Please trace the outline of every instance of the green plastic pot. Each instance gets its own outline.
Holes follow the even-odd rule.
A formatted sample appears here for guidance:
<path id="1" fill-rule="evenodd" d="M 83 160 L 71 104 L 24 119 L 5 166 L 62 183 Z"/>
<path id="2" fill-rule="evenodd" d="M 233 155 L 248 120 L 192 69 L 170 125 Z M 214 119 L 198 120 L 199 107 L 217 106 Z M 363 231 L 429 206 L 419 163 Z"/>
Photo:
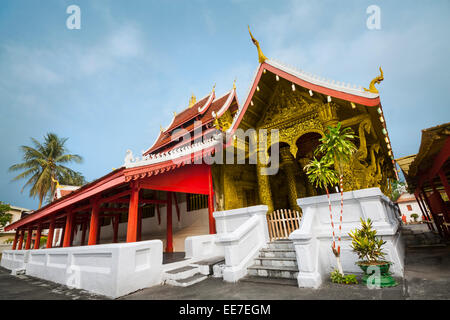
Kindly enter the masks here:
<path id="1" fill-rule="evenodd" d="M 374 267 L 379 267 L 380 271 L 380 287 L 389 287 L 396 286 L 397 282 L 392 277 L 389 272 L 390 265 L 392 264 L 391 262 L 383 261 L 381 261 L 377 264 L 373 264 L 369 265 L 365 264 L 365 262 L 360 261 L 356 263 L 363 271 L 364 275 L 362 278 L 362 282 L 367 285 L 368 279 L 371 283 L 372 279 L 372 275 L 374 272 L 373 273 L 372 269 L 370 274 L 367 273 L 369 266 Z"/>

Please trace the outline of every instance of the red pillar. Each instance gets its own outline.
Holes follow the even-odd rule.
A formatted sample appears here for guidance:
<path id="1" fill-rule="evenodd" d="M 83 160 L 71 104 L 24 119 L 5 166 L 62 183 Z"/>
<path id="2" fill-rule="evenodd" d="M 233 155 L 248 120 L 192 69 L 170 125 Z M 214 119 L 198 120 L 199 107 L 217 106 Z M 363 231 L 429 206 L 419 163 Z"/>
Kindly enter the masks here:
<path id="1" fill-rule="evenodd" d="M 16 230 L 14 239 L 12 247 L 12 250 L 16 250 L 18 240 L 19 236 L 19 233 L 18 235 L 19 231 L 17 230 Z"/>
<path id="2" fill-rule="evenodd" d="M 113 217 L 113 243 L 117 243 L 118 241 L 118 233 L 119 219 L 119 215 L 118 217 L 117 215 Z"/>
<path id="3" fill-rule="evenodd" d="M 428 221 L 426 222 L 431 222 L 431 219 L 430 219 L 426 210 L 426 207 L 423 207 L 423 205 L 420 198 L 420 194 L 418 194 L 417 192 L 414 194 L 417 202 L 422 213 L 422 216 Z M 430 231 L 434 231 L 434 227 L 433 227 L 432 223 L 427 223 L 427 225 Z"/>
<path id="4" fill-rule="evenodd" d="M 140 190 L 138 183 L 131 183 L 131 193 L 130 197 L 128 217 L 127 230 L 127 242 L 136 242 L 137 240 L 138 217 L 139 192 Z"/>
<path id="5" fill-rule="evenodd" d="M 167 222 L 167 226 L 166 235 L 167 233 L 166 240 L 166 252 L 173 252 L 173 243 L 172 222 L 172 194 L 171 192 L 167 192 Z"/>
<path id="6" fill-rule="evenodd" d="M 97 200 L 94 200 L 93 203 L 92 207 L 90 225 L 89 232 L 88 245 L 96 245 L 97 243 L 98 232 L 99 226 L 99 204 Z"/>
<path id="7" fill-rule="evenodd" d="M 140 207 L 138 209 L 138 220 L 137 237 L 137 241 L 141 241 L 142 231 L 142 213 L 143 209 L 144 208 Z"/>
<path id="8" fill-rule="evenodd" d="M 20 230 L 21 235 L 20 233 L 20 235 L 19 242 L 17 250 L 22 250 L 23 245 L 24 235 L 25 231 L 24 230 Z"/>
<path id="9" fill-rule="evenodd" d="M 85 244 L 86 237 L 87 225 L 87 221 L 83 221 L 82 225 L 82 229 L 81 244 L 83 247 Z"/>
<path id="10" fill-rule="evenodd" d="M 425 190 L 422 187 L 422 194 L 424 198 L 424 200 L 433 218 L 433 221 L 440 236 L 442 238 L 444 237 L 443 232 L 441 229 L 441 225 L 439 221 L 439 218 L 435 212 L 434 212 L 427 195 L 426 194 Z"/>
<path id="11" fill-rule="evenodd" d="M 25 250 L 29 250 L 31 245 L 32 235 L 33 229 L 30 227 L 29 226 L 27 233 L 27 238 L 25 246 Z"/>
<path id="12" fill-rule="evenodd" d="M 43 225 L 39 224 L 37 230 L 35 239 L 34 248 L 35 249 L 39 249 L 40 245 L 40 240 L 41 236 L 42 226 Z"/>
<path id="13" fill-rule="evenodd" d="M 215 234 L 216 232 L 215 224 L 215 220 L 213 216 L 214 208 L 214 193 L 213 189 L 212 172 L 211 167 L 209 167 L 208 174 L 209 185 L 208 200 L 209 223 L 209 233 L 211 234 Z"/>
<path id="14" fill-rule="evenodd" d="M 46 248 L 52 248 L 54 234 L 55 224 L 55 218 L 53 217 L 51 217 L 48 234 L 47 239 L 47 240 Z"/>
<path id="15" fill-rule="evenodd" d="M 71 246 L 71 240 L 73 231 L 73 227 L 74 213 L 71 211 L 67 213 L 66 219 L 65 230 L 63 243 L 63 247 L 67 247 Z"/>

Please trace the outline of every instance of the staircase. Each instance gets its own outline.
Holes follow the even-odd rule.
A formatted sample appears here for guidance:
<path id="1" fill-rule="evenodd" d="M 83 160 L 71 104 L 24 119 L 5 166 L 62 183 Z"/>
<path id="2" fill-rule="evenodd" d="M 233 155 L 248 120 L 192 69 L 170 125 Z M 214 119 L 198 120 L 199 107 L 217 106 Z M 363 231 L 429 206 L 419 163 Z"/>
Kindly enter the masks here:
<path id="1" fill-rule="evenodd" d="M 285 239 L 281 240 L 276 240 L 268 243 L 268 248 L 261 248 L 259 255 L 255 260 L 253 265 L 247 269 L 248 271 L 248 275 L 240 280 L 245 282 L 268 283 L 274 284 L 298 286 L 297 279 L 298 273 L 298 269 L 295 251 L 292 241 Z"/>
<path id="2" fill-rule="evenodd" d="M 212 257 L 214 258 L 207 259 L 193 263 L 170 270 L 165 271 L 163 274 L 163 279 L 164 283 L 169 285 L 176 286 L 187 287 L 207 279 L 209 275 L 217 276 L 214 274 L 217 273 L 219 269 L 216 267 L 224 262 L 224 257 Z"/>

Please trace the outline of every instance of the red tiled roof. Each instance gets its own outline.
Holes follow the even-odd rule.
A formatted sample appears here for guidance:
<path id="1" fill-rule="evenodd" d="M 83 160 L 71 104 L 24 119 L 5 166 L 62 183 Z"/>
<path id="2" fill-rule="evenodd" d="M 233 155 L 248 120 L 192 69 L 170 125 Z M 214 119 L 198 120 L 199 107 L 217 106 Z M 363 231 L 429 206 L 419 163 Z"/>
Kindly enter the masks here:
<path id="1" fill-rule="evenodd" d="M 194 122 L 182 127 L 182 125 L 197 117 L 202 124 L 204 126 L 214 121 L 213 112 L 218 113 L 227 101 L 230 95 L 235 95 L 235 89 L 231 91 L 216 100 L 213 100 L 207 107 L 206 105 L 211 95 L 207 96 L 198 102 L 193 106 L 176 115 L 168 129 L 160 133 L 160 134 L 156 141 L 143 155 L 160 152 L 165 152 L 177 147 L 192 141 L 198 137 L 192 136 L 189 141 L 184 141 L 181 139 L 179 143 L 171 143 L 176 136 L 172 136 L 172 132 L 176 129 L 181 128 L 189 132 L 194 131 Z M 208 132 L 211 130 L 203 130 L 202 135 Z M 205 107 L 206 109 L 200 111 L 198 110 Z M 232 106 L 234 107 L 232 102 L 229 107 Z M 215 95 L 211 98 L 215 99 Z M 183 135 L 180 132 L 180 137 Z M 235 101 L 235 96 L 233 98 Z"/>

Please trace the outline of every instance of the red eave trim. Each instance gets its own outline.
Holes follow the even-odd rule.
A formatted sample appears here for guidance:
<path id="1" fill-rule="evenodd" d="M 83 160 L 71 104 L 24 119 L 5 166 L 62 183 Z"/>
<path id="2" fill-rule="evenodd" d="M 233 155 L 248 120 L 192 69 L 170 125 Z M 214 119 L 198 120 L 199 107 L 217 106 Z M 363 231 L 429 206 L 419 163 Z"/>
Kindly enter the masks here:
<path id="1" fill-rule="evenodd" d="M 215 151 L 216 146 L 211 146 L 200 151 L 194 153 L 188 154 L 175 160 L 170 160 L 160 163 L 126 169 L 124 173 L 125 182 L 141 179 L 173 170 L 179 168 L 188 164 L 195 164 L 194 161 L 206 157 Z"/>
<path id="2" fill-rule="evenodd" d="M 53 213 L 54 213 L 80 201 L 85 200 L 106 190 L 112 188 L 121 184 L 125 183 L 125 179 L 124 174 L 125 170 L 121 170 L 116 173 L 112 175 L 107 175 L 85 189 L 81 188 L 72 193 L 62 200 L 49 205 L 18 221 L 6 227 L 4 231 L 7 231 L 19 228 L 31 222 L 33 222 Z"/>
<path id="3" fill-rule="evenodd" d="M 375 98 L 368 98 L 359 96 L 344 92 L 318 85 L 308 82 L 266 63 L 262 63 L 261 67 L 286 79 L 302 87 L 327 95 L 337 98 L 367 106 L 376 106 L 380 104 L 379 96 Z M 255 80 L 255 84 L 259 82 L 260 76 L 259 72 L 259 77 Z"/>
<path id="4" fill-rule="evenodd" d="M 253 84 L 237 120 L 231 132 L 234 133 L 238 127 L 251 101 L 264 69 L 265 69 L 297 85 L 332 97 L 337 98 L 367 106 L 376 106 L 380 105 L 380 101 L 379 96 L 375 98 L 368 98 L 359 96 L 317 85 L 301 79 L 282 70 L 266 63 L 259 64 L 260 65 Z M 231 139 L 227 142 L 227 146 L 231 144 Z"/>

